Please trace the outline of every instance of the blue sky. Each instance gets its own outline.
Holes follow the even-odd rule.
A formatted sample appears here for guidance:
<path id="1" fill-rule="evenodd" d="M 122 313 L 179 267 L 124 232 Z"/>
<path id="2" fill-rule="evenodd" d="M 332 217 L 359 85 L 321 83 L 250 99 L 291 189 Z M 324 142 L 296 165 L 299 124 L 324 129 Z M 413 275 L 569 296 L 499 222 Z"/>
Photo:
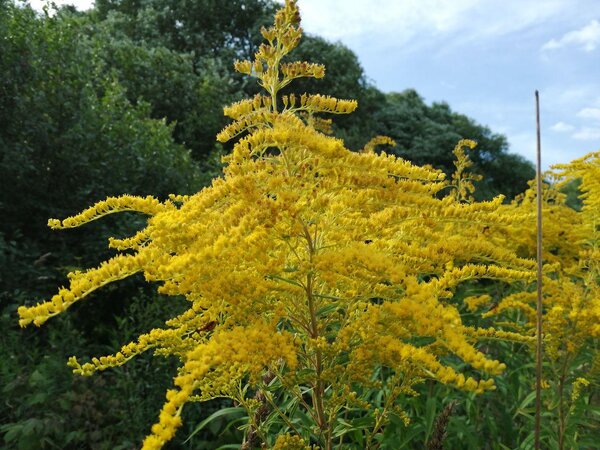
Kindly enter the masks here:
<path id="1" fill-rule="evenodd" d="M 305 31 L 345 44 L 357 53 L 368 77 L 383 91 L 398 91 L 414 87 L 428 102 L 445 101 L 456 111 L 466 114 L 495 131 L 506 135 L 513 151 L 534 161 L 535 140 L 534 90 L 540 90 L 541 108 L 543 165 L 569 161 L 592 151 L 600 150 L 600 0 L 299 0 Z"/>
<path id="2" fill-rule="evenodd" d="M 512 150 L 533 161 L 535 150 L 534 90 L 539 89 L 541 101 L 543 166 L 567 161 L 600 149 L 600 0 L 298 0 L 305 31 L 345 44 L 357 54 L 369 79 L 380 89 L 387 92 L 414 88 L 429 102 L 445 101 L 456 111 L 467 115 L 495 131 L 506 135 Z M 91 0 L 56 1 L 74 4 L 82 10 L 90 6 Z"/>

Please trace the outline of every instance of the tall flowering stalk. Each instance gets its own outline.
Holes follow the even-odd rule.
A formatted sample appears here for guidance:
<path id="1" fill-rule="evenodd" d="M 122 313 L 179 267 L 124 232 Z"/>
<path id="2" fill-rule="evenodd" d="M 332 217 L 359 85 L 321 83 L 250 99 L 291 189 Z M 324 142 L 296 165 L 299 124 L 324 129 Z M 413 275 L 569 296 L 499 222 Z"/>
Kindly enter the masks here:
<path id="1" fill-rule="evenodd" d="M 470 165 L 462 147 L 474 145 L 466 140 L 456 148 L 458 175 L 448 183 L 441 172 L 373 151 L 376 144 L 391 142 L 379 137 L 359 153 L 348 151 L 342 141 L 326 135 L 329 121 L 314 114 L 350 114 L 358 104 L 317 94 L 281 95 L 280 90 L 298 77 L 324 77 L 324 66 L 303 62 L 286 62 L 286 56 L 300 41 L 299 13 L 295 0 L 288 0 L 276 15 L 273 27 L 261 31 L 266 40 L 252 61 L 236 62 L 236 70 L 256 78 L 267 93 L 224 108 L 233 122 L 217 135 L 221 142 L 240 137 L 226 163 L 223 176 L 194 196 L 172 196 L 168 201 L 128 196 L 108 199 L 69 219 L 48 221 L 54 229 L 74 227 L 119 211 L 138 211 L 149 216 L 146 228 L 130 238 L 109 241 L 120 253 L 97 268 L 70 274 L 70 284 L 45 303 L 19 309 L 21 325 L 39 325 L 105 284 L 142 272 L 147 281 L 159 282 L 162 294 L 186 297 L 190 309 L 111 354 L 82 363 L 74 357 L 68 362 L 76 374 L 87 375 L 123 364 L 144 351 L 178 358 L 181 364 L 156 423 L 142 445 L 145 450 L 162 448 L 181 424 L 181 411 L 187 402 L 229 397 L 247 409 L 254 444 L 274 448 L 343 447 L 348 418 L 363 419 L 361 429 L 366 447 L 372 446 L 393 413 L 408 421 L 402 409 L 401 397 L 414 394 L 413 385 L 430 378 L 477 394 L 494 388 L 492 376 L 500 374 L 505 366 L 479 350 L 476 342 L 486 338 L 529 339 L 516 333 L 464 326 L 452 295 L 462 282 L 485 278 L 509 282 L 534 280 L 534 263 L 488 239 L 489 230 L 505 231 L 524 218 L 518 211 L 507 212 L 501 197 L 477 204 L 470 197 L 472 176 L 462 172 Z M 377 406 L 365 394 L 367 386 L 381 389 L 383 398 Z M 471 366 L 468 376 L 455 368 L 457 359 Z M 272 429 L 268 417 L 276 417 L 280 428 Z M 293 408 L 280 406 L 284 397 Z M 386 371 L 383 380 L 374 375 Z"/>

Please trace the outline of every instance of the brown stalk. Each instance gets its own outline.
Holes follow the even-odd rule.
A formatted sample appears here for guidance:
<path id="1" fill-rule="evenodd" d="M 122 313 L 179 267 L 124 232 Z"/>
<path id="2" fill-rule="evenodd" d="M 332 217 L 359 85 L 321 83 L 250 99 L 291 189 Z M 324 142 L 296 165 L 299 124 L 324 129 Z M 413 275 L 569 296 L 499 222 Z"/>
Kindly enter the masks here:
<path id="1" fill-rule="evenodd" d="M 270 408 L 266 400 L 265 394 L 259 389 L 255 395 L 255 399 L 259 401 L 260 405 L 255 412 L 253 420 L 248 429 L 245 442 L 241 445 L 241 450 L 250 450 L 256 448 L 260 448 L 262 445 L 261 439 L 257 431 L 257 427 L 266 419 L 270 412 Z M 274 379 L 275 375 L 270 370 L 263 377 L 263 382 L 266 386 Z"/>
<path id="2" fill-rule="evenodd" d="M 440 412 L 436 419 L 431 439 L 427 443 L 426 450 L 444 450 L 444 441 L 447 435 L 447 428 L 450 416 L 454 408 L 458 402 L 456 401 L 452 401 Z"/>
<path id="3" fill-rule="evenodd" d="M 536 341 L 536 391 L 535 414 L 535 450 L 540 450 L 541 412 L 541 394 L 542 372 L 542 320 L 543 316 L 542 291 L 542 189 L 541 162 L 541 146 L 540 123 L 539 98 L 539 93 L 536 89 L 535 94 L 536 120 L 536 136 L 537 140 L 536 163 L 537 213 L 537 291 L 536 320 L 537 324 Z"/>

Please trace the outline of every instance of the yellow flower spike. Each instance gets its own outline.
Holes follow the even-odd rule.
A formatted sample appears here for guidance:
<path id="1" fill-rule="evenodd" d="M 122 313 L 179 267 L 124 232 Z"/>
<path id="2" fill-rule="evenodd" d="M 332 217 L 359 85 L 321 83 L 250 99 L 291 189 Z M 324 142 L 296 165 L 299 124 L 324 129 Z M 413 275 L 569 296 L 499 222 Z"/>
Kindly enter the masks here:
<path id="1" fill-rule="evenodd" d="M 530 343 L 531 335 L 502 329 L 466 327 L 452 297 L 461 283 L 488 278 L 526 287 L 535 280 L 533 261 L 519 256 L 516 249 L 502 249 L 500 236 L 528 224 L 530 195 L 522 200 L 524 207 L 504 204 L 502 196 L 488 202 L 467 202 L 450 195 L 452 184 L 440 170 L 418 166 L 395 156 L 368 150 L 389 140 L 377 137 L 363 153 L 350 152 L 341 140 L 323 134 L 331 122 L 318 118 L 318 113 L 350 114 L 357 102 L 315 94 L 281 96 L 281 89 L 295 77 L 324 75 L 321 66 L 309 63 L 280 63 L 301 36 L 296 2 L 288 0 L 277 14 L 274 27 L 262 30 L 269 43 L 261 46 L 253 61 L 235 62 L 237 71 L 257 77 L 265 93 L 223 108 L 232 121 L 217 137 L 223 142 L 243 134 L 225 158 L 224 176 L 193 196 L 172 196 L 165 203 L 151 198 L 121 197 L 100 203 L 69 220 L 49 222 L 55 228 L 75 226 L 113 212 L 135 210 L 150 214 L 147 227 L 132 237 L 110 240 L 110 246 L 127 252 L 93 270 L 71 273 L 70 285 L 49 302 L 19 309 L 22 325 L 39 324 L 102 285 L 137 272 L 159 285 L 158 292 L 186 299 L 189 309 L 115 352 L 83 363 L 72 357 L 68 363 L 81 376 L 116 366 L 151 348 L 156 356 L 176 356 L 180 365 L 159 416 L 144 443 L 144 449 L 162 448 L 181 424 L 181 410 L 187 402 L 226 396 L 251 409 L 261 406 L 255 395 L 273 380 L 269 388 L 302 391 L 306 416 L 318 418 L 318 427 L 327 427 L 327 417 L 334 417 L 345 408 L 369 408 L 368 400 L 347 388 L 354 383 L 381 388 L 373 379 L 374 371 L 381 367 L 408 384 L 392 392 L 413 393 L 412 387 L 427 378 L 478 393 L 494 388 L 493 380 L 476 380 L 503 372 L 504 365 L 480 352 L 476 343 L 492 338 Z M 579 305 L 577 320 L 598 321 L 600 309 Z M 577 286 L 556 282 L 550 295 L 559 305 L 558 292 L 578 293 Z M 456 357 L 480 374 L 469 378 L 452 364 Z M 549 334 L 559 336 L 559 321 L 569 308 L 554 311 L 556 329 Z M 465 168 L 468 164 L 461 145 L 456 153 Z M 527 298 L 512 298 L 526 306 Z M 522 233 L 524 249 L 530 243 Z M 303 444 L 292 436 L 288 441 Z M 509 299 L 501 309 L 508 311 Z"/>
<path id="2" fill-rule="evenodd" d="M 64 311 L 75 302 L 82 299 L 95 290 L 107 284 L 130 276 L 142 270 L 142 263 L 144 259 L 142 255 L 119 255 L 101 264 L 98 268 L 78 273 L 71 277 L 69 289 L 62 289 L 49 301 L 29 307 L 22 306 L 17 309 L 20 317 L 19 323 L 21 328 L 33 322 L 37 327 L 50 318 Z"/>
<path id="3" fill-rule="evenodd" d="M 470 312 L 474 312 L 483 306 L 489 304 L 491 299 L 490 295 L 485 294 L 478 296 L 471 296 L 467 297 L 463 300 L 467 307 Z"/>
<path id="4" fill-rule="evenodd" d="M 235 70 L 243 74 L 250 75 L 252 74 L 252 64 L 250 61 L 244 60 L 246 61 L 235 61 L 234 66 Z"/>
<path id="5" fill-rule="evenodd" d="M 455 197 L 458 202 L 472 202 L 473 198 L 472 195 L 475 189 L 473 182 L 482 180 L 482 176 L 466 172 L 466 170 L 473 165 L 473 163 L 465 152 L 463 148 L 466 147 L 473 149 L 476 147 L 477 143 L 471 140 L 463 139 L 458 142 L 453 151 L 456 158 L 454 162 L 456 169 L 452 176 L 452 186 L 455 190 Z"/>
<path id="6" fill-rule="evenodd" d="M 278 436 L 272 450 L 311 450 L 311 446 L 307 445 L 303 439 L 300 436 L 288 434 L 283 434 Z"/>
<path id="7" fill-rule="evenodd" d="M 61 229 L 77 227 L 110 214 L 127 211 L 139 212 L 152 216 L 171 208 L 168 203 L 162 203 L 150 196 L 141 197 L 125 195 L 120 197 L 111 197 L 97 203 L 91 207 L 76 215 L 65 219 L 61 221 L 56 219 L 49 219 L 48 226 L 53 229 Z"/>
<path id="8" fill-rule="evenodd" d="M 376 147 L 383 145 L 396 146 L 396 142 L 388 136 L 376 136 L 369 141 L 363 148 L 361 151 L 363 153 L 370 153 L 374 152 Z"/>
<path id="9" fill-rule="evenodd" d="M 584 388 L 590 385 L 590 381 L 584 378 L 580 377 L 578 377 L 573 384 L 573 388 L 571 396 L 571 400 L 574 404 L 579 398 L 583 389 Z"/>
<path id="10" fill-rule="evenodd" d="M 111 237 L 109 239 L 109 248 L 113 248 L 121 251 L 129 249 L 138 249 L 149 241 L 149 234 L 146 229 L 138 232 L 134 236 L 127 238 L 122 239 L 118 239 Z"/>

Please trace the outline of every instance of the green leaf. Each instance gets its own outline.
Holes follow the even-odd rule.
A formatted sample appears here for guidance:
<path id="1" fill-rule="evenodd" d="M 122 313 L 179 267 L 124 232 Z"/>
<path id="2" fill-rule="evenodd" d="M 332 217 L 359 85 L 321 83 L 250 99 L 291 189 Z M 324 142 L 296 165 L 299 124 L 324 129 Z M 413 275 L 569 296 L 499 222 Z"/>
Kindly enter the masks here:
<path id="1" fill-rule="evenodd" d="M 184 442 L 184 444 L 190 441 L 190 439 L 204 428 L 210 423 L 214 420 L 227 415 L 231 415 L 235 414 L 236 415 L 241 413 L 245 413 L 244 408 L 240 407 L 230 407 L 228 408 L 220 409 L 201 422 L 188 437 Z"/>
<path id="2" fill-rule="evenodd" d="M 529 416 L 533 413 L 533 409 L 531 408 L 527 409 L 527 406 L 531 404 L 535 399 L 536 395 L 536 394 L 535 390 L 527 395 L 516 410 L 514 416 L 513 414 L 513 419 L 515 419 L 518 415 Z"/>
<path id="3" fill-rule="evenodd" d="M 20 424 L 13 424 L 7 429 L 9 430 L 5 433 L 4 438 L 5 442 L 11 442 L 17 440 L 19 436 L 21 433 L 23 426 Z"/>

